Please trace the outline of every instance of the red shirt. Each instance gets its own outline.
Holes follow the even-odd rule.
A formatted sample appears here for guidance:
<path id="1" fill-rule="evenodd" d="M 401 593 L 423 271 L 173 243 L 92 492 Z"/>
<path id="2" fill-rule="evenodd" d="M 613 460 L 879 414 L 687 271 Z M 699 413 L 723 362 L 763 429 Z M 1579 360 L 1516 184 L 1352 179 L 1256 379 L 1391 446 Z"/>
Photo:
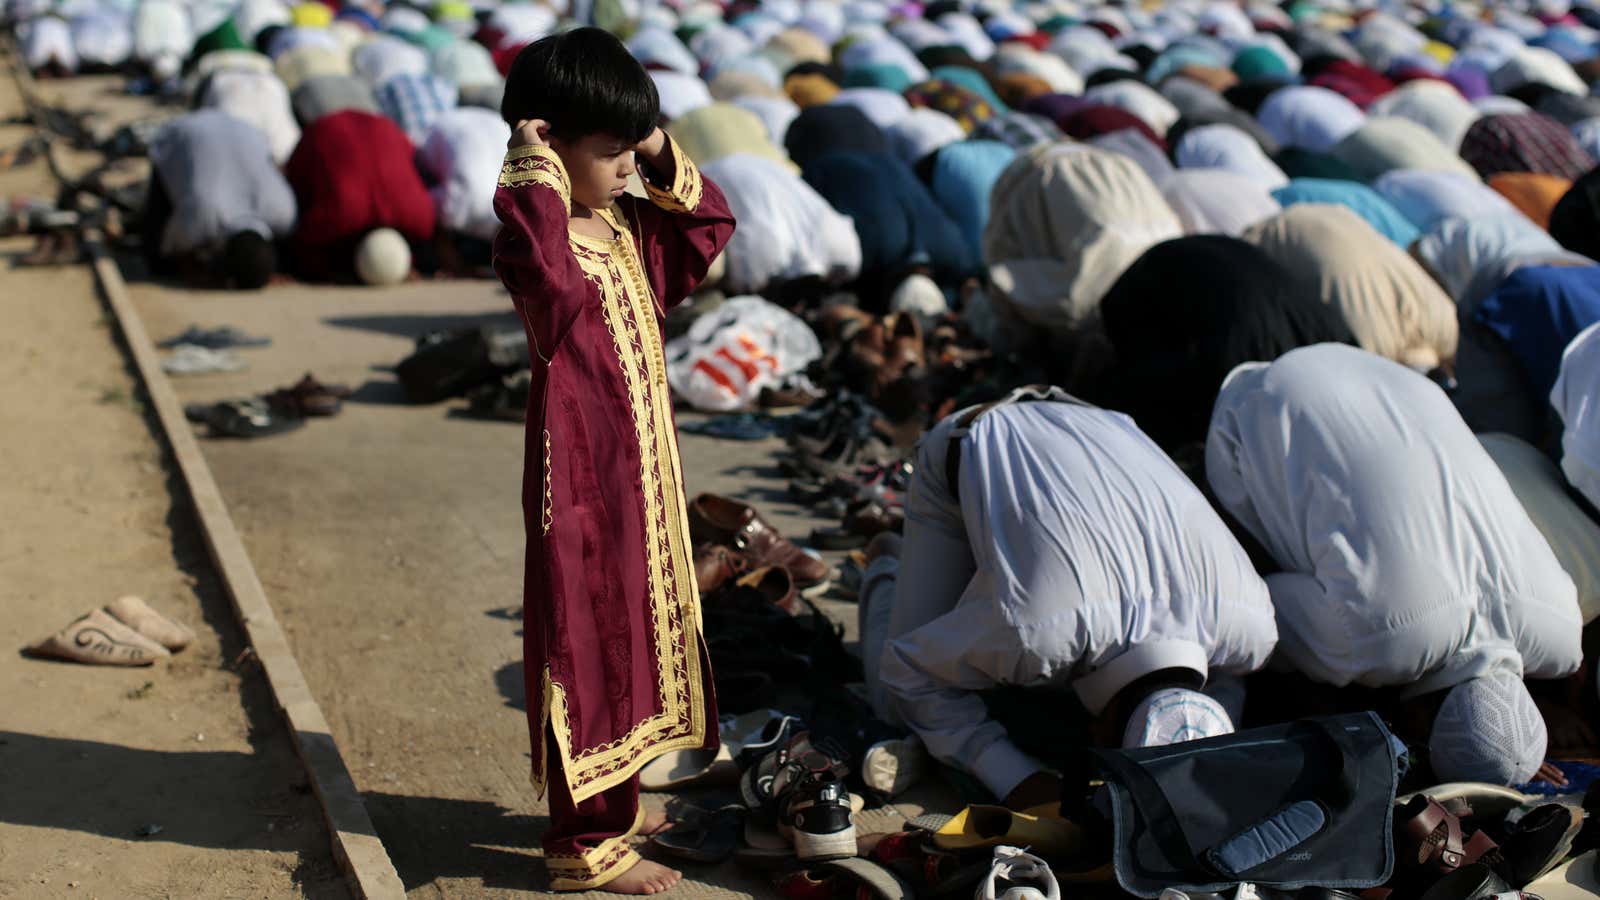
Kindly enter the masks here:
<path id="1" fill-rule="evenodd" d="M 434 234 L 436 213 L 434 203 L 414 163 L 414 148 L 405 133 L 387 117 L 357 110 L 346 110 L 321 117 L 306 128 L 284 171 L 295 192 L 300 213 L 293 241 L 297 253 L 317 254 L 337 245 L 352 243 L 371 230 L 384 227 L 394 228 L 412 242 L 426 241 Z"/>

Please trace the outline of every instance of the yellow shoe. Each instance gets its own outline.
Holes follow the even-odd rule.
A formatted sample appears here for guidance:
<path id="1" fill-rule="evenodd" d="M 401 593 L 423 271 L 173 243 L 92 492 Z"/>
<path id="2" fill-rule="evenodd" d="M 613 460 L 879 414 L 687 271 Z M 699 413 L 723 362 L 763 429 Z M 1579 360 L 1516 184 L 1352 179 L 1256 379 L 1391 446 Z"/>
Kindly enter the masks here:
<path id="1" fill-rule="evenodd" d="M 1043 817 L 1029 813 L 1053 810 L 1059 814 L 1059 803 L 1043 807 L 1037 807 L 1026 813 L 1019 813 L 1000 806 L 978 805 L 969 806 L 956 815 L 933 835 L 934 843 L 942 849 L 956 851 L 1007 845 L 1031 848 L 1033 852 L 1048 856 L 1071 856 L 1081 851 L 1084 844 L 1082 833 L 1078 826 L 1056 816 Z"/>

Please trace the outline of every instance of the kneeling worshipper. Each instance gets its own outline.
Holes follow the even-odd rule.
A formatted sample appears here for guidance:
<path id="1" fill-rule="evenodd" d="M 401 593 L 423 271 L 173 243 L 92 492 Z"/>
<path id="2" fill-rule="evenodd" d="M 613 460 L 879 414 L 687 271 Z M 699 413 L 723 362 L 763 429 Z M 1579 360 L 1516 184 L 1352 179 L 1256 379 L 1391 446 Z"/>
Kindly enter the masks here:
<path id="1" fill-rule="evenodd" d="M 301 204 L 301 215 L 292 240 L 293 270 L 301 279 L 317 281 L 346 280 L 353 276 L 368 284 L 387 285 L 400 282 L 411 274 L 414 248 L 432 240 L 436 219 L 435 205 L 414 163 L 412 143 L 398 125 L 382 116 L 351 109 L 321 117 L 308 127 L 284 170 Z"/>
<path id="2" fill-rule="evenodd" d="M 1575 586 L 1495 464 L 1436 385 L 1408 368 L 1354 347 L 1319 345 L 1290 352 L 1272 363 L 1247 363 L 1230 374 L 1217 400 L 1206 448 L 1206 473 L 1217 501 L 1283 570 L 1266 576 L 1281 633 L 1273 668 L 1291 668 L 1316 684 L 1381 690 L 1343 692 L 1344 697 L 1387 714 L 1403 740 L 1426 747 L 1436 779 L 1515 785 L 1557 772 L 1545 765 L 1548 728 L 1523 679 L 1565 679 L 1581 667 L 1581 619 Z M 1304 710 L 1307 694 L 1298 690 L 1289 702 Z"/>
<path id="3" fill-rule="evenodd" d="M 492 205 L 498 177 L 498 164 L 502 159 L 512 130 L 495 112 L 484 108 L 460 107 L 441 114 L 417 153 L 418 165 L 432 183 L 431 192 L 438 213 L 434 246 L 441 273 L 452 275 L 491 274 L 492 244 L 500 224 Z"/>
<path id="4" fill-rule="evenodd" d="M 1459 332 L 1455 303 L 1406 251 L 1385 238 L 1348 207 L 1318 203 L 1297 204 L 1250 229 L 1242 236 L 1295 275 L 1301 289 L 1340 310 L 1361 347 L 1426 373 L 1450 364 L 1456 355 Z"/>
<path id="5" fill-rule="evenodd" d="M 233 288 L 252 290 L 266 286 L 276 269 L 277 259 L 273 241 L 287 237 L 296 222 L 296 196 L 274 163 L 267 140 L 256 128 L 220 110 L 208 109 L 183 115 L 163 125 L 150 144 L 151 175 L 142 224 L 142 244 L 151 271 L 160 276 L 177 276 L 198 281 L 219 280 Z"/>
<path id="6" fill-rule="evenodd" d="M 870 698 L 879 716 L 910 728 L 936 759 L 970 775 L 1014 810 L 1059 800 L 1061 780 L 1050 768 L 1075 774 L 1087 735 L 1041 736 L 1040 729 L 1089 716 L 1088 731 L 1099 744 L 1151 746 L 1230 733 L 1234 713 L 1199 689 L 1259 669 L 1270 656 L 1277 639 L 1270 599 L 1247 554 L 1199 490 L 1127 416 L 1091 406 L 1055 389 L 1022 389 L 997 404 L 969 408 L 943 419 L 919 444 L 900 562 L 875 560 L 864 597 L 862 646 Z M 996 699 L 1022 690 L 1027 702 L 1011 702 L 1020 715 L 1004 716 Z"/>
<path id="7" fill-rule="evenodd" d="M 1272 360 L 1295 348 L 1320 343 L 1356 343 L 1340 312 L 1299 287 L 1294 276 L 1257 247 L 1235 238 L 1207 233 L 1165 241 L 1149 249 L 1122 274 L 1101 303 L 1101 314 L 1115 357 L 1096 398 L 1112 408 L 1130 413 L 1145 433 L 1170 452 L 1205 442 L 1212 406 L 1227 374 L 1243 362 Z"/>

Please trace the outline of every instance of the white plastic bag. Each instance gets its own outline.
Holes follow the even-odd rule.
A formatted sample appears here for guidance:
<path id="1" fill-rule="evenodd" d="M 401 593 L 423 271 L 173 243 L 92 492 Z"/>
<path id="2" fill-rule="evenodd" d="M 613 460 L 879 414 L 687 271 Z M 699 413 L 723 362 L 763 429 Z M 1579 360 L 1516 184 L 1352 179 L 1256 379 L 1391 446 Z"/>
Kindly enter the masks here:
<path id="1" fill-rule="evenodd" d="M 673 391 L 691 406 L 704 411 L 732 411 L 755 403 L 763 387 L 776 385 L 787 375 L 797 373 L 822 355 L 819 341 L 806 323 L 776 305 L 755 296 L 734 297 L 693 323 L 688 333 L 666 344 L 668 378 Z"/>

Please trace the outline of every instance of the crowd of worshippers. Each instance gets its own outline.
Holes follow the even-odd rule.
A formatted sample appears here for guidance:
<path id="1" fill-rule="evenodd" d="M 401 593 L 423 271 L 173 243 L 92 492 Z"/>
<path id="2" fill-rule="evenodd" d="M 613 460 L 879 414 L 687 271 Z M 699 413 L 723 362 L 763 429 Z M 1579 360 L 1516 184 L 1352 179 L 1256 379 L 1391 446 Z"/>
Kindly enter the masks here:
<path id="1" fill-rule="evenodd" d="M 1052 746 L 1034 714 L 1007 717 L 984 697 L 997 685 L 1070 685 L 1107 741 L 1144 744 L 1216 734 L 1255 719 L 1340 707 L 1381 708 L 1445 779 L 1526 783 L 1553 751 L 1593 747 L 1598 712 L 1591 623 L 1600 612 L 1600 264 L 1600 98 L 1600 5 L 1408 4 L 1170 2 L 1156 7 L 1078 2 L 791 0 L 643 4 L 608 0 L 583 11 L 521 2 L 482 9 L 449 0 L 427 9 L 249 0 L 233 9 L 146 0 L 130 10 L 68 0 L 45 10 L 12 3 L 28 63 L 40 70 L 135 63 L 159 79 L 182 76 L 195 106 L 154 138 L 145 249 L 164 271 L 210 271 L 241 287 L 260 287 L 274 272 L 392 284 L 420 266 L 460 272 L 483 266 L 498 222 L 491 201 L 509 126 L 497 114 L 502 74 L 522 45 L 578 17 L 611 22 L 652 75 L 670 136 L 725 193 L 738 221 L 718 286 L 812 309 L 823 302 L 912 309 L 930 325 L 955 319 L 1059 387 L 945 415 L 919 443 L 902 542 L 878 541 L 861 593 L 867 682 L 878 714 L 911 728 L 937 757 L 1015 802 L 1051 797 Z M 117 45 L 106 22 L 133 23 Z M 1265 666 L 1274 677 L 1241 690 Z"/>

